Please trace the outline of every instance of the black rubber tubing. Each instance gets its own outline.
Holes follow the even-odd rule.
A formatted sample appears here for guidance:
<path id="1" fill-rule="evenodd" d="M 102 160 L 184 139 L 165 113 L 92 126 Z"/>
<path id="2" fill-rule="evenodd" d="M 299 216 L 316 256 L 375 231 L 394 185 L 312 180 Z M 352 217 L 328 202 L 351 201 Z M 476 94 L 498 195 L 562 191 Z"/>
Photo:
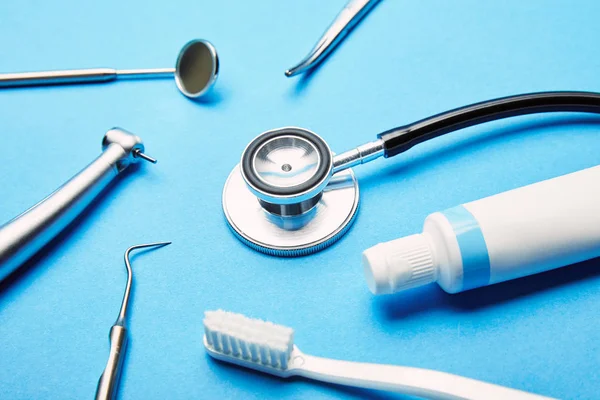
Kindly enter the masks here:
<path id="1" fill-rule="evenodd" d="M 379 134 L 378 137 L 383 140 L 384 144 L 385 157 L 391 157 L 401 153 L 418 144 L 451 132 L 476 125 L 505 118 L 530 114 L 553 112 L 580 112 L 600 114 L 600 93 L 571 91 L 555 91 L 553 92 L 542 92 L 510 96 L 486 101 L 458 108 L 429 117 L 410 124 L 392 129 Z"/>

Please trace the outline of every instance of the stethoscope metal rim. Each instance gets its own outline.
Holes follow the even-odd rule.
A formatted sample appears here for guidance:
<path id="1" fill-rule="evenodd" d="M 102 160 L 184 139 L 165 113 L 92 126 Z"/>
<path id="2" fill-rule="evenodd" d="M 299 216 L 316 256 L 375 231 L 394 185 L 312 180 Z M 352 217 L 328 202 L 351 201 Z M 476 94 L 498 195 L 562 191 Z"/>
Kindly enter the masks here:
<path id="1" fill-rule="evenodd" d="M 302 202 L 319 194 L 327 185 L 332 174 L 333 158 L 330 148 L 322 138 L 313 132 L 306 129 L 295 127 L 283 127 L 264 132 L 253 139 L 245 148 L 239 165 L 242 175 L 250 190 L 257 197 L 269 203 L 280 204 L 284 205 Z M 296 136 L 308 142 L 316 148 L 320 158 L 319 166 L 313 177 L 298 185 L 283 187 L 278 187 L 267 183 L 258 176 L 254 167 L 254 160 L 260 149 L 274 139 L 286 136 Z"/>
<path id="2" fill-rule="evenodd" d="M 230 174 L 223 189 L 222 206 L 228 225 L 237 238 L 246 245 L 262 253 L 283 257 L 290 257 L 306 255 L 322 250 L 336 242 L 348 231 L 356 217 L 360 200 L 358 183 L 351 169 L 340 172 L 332 178 L 316 205 L 304 215 L 293 217 L 283 217 L 271 214 L 263 208 L 242 177 L 240 165 L 238 163 Z M 304 217 L 306 224 L 300 228 L 288 229 L 281 224 L 302 222 Z"/>

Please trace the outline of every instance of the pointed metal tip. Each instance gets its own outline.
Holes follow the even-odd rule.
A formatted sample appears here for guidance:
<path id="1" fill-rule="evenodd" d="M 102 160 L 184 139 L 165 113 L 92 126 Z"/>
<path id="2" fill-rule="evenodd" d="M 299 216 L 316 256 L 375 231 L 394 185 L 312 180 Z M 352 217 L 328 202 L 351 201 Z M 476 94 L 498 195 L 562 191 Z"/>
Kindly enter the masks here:
<path id="1" fill-rule="evenodd" d="M 288 69 L 285 74 L 288 78 L 304 72 L 314 67 L 326 58 L 331 51 L 341 42 L 360 20 L 377 4 L 379 0 L 350 0 L 338 15 L 330 26 L 325 32 L 315 46 L 305 58 L 292 68 Z"/>
<path id="2" fill-rule="evenodd" d="M 131 266 L 131 262 L 129 256 L 131 251 L 144 248 L 155 247 L 160 247 L 168 245 L 173 242 L 157 242 L 144 244 L 134 245 L 130 247 L 126 250 L 124 254 L 124 258 L 125 264 L 127 269 L 128 277 L 127 283 L 118 318 L 115 325 L 125 326 L 126 314 L 129 301 L 131 286 L 132 282 L 133 272 Z"/>
<path id="3" fill-rule="evenodd" d="M 133 152 L 134 157 L 138 157 L 143 159 L 154 164 L 155 164 L 159 161 L 143 153 L 138 149 Z"/>
<path id="4" fill-rule="evenodd" d="M 144 245 L 140 245 L 142 246 L 147 247 L 161 247 L 166 246 L 172 244 L 171 240 L 166 242 L 157 242 Z"/>
<path id="5" fill-rule="evenodd" d="M 292 77 L 304 71 L 304 69 L 306 69 L 304 65 L 299 65 L 285 71 L 285 76 L 288 77 Z"/>
<path id="6" fill-rule="evenodd" d="M 166 242 L 158 242 L 148 243 L 144 244 L 134 245 L 128 248 L 125 253 L 125 257 L 127 258 L 129 253 L 133 250 L 144 248 L 153 247 L 160 247 L 168 245 L 173 243 L 170 241 Z"/>

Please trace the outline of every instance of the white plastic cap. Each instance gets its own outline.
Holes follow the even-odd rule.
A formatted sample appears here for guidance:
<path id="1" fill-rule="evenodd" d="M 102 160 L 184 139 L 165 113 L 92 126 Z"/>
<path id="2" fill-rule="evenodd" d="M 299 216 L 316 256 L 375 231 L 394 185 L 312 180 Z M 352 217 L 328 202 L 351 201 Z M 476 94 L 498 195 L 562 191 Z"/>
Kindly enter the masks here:
<path id="1" fill-rule="evenodd" d="M 428 238 L 422 234 L 416 234 L 387 242 L 378 244 L 364 251 L 362 258 L 365 275 L 369 289 L 375 294 L 389 294 L 430 283 L 436 281 L 437 270 Z"/>

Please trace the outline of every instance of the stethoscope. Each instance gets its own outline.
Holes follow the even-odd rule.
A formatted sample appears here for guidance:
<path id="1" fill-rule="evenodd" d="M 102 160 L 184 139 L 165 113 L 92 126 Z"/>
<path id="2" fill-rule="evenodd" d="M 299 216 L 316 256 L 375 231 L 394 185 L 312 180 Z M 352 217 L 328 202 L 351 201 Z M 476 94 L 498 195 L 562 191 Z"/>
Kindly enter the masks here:
<path id="1" fill-rule="evenodd" d="M 382 156 L 389 158 L 404 152 L 413 146 L 453 131 L 495 120 L 521 115 L 550 112 L 579 112 L 600 113 L 600 94 L 588 92 L 540 92 L 506 97 L 477 103 L 445 112 L 378 134 L 376 140 L 335 156 L 321 136 L 303 128 L 285 127 L 264 132 L 250 142 L 243 152 L 241 161 L 230 174 L 224 187 L 222 203 L 224 212 L 231 229 L 241 241 L 258 251 L 277 256 L 294 256 L 310 254 L 325 248 L 340 238 L 350 227 L 355 217 L 359 202 L 358 183 L 351 168 L 374 160 Z"/>

